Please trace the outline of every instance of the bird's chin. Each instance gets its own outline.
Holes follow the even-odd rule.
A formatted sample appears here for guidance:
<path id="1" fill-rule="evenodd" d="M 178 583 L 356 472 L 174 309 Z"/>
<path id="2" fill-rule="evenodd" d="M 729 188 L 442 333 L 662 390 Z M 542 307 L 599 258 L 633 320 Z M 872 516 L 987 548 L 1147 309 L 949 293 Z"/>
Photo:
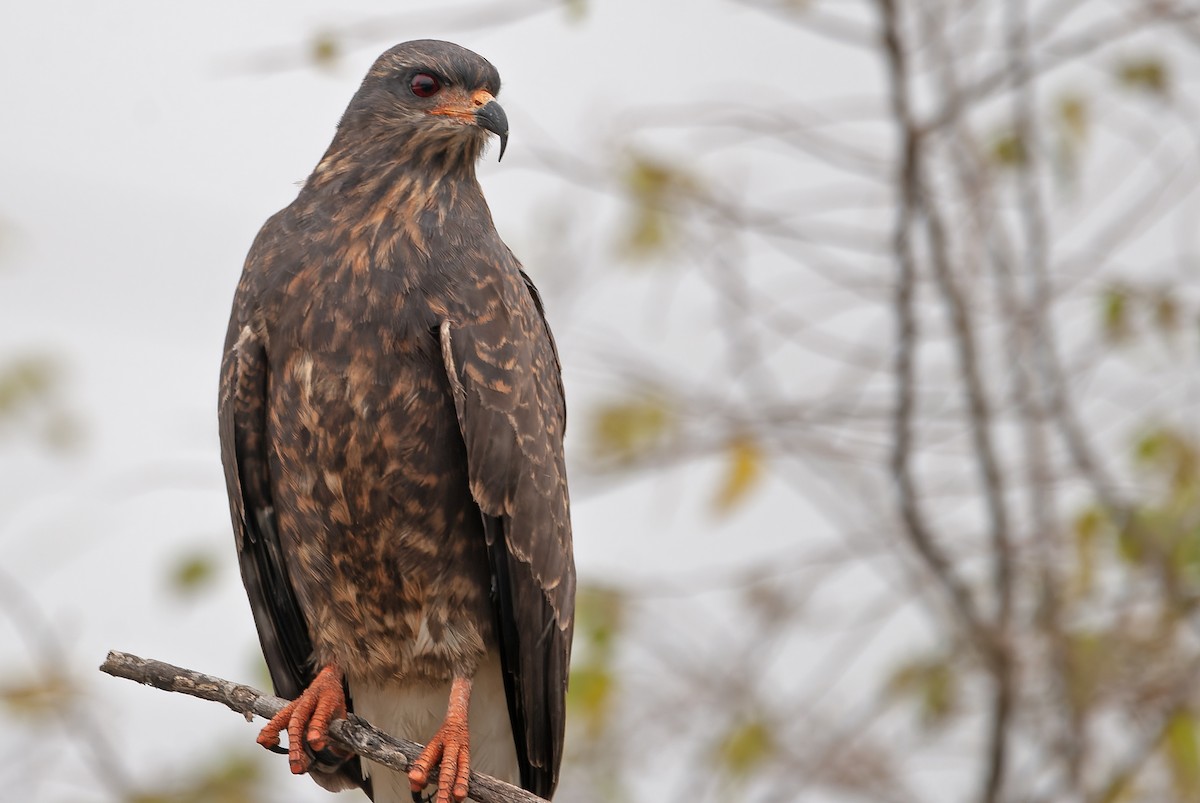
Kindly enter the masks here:
<path id="1" fill-rule="evenodd" d="M 488 142 L 488 138 L 486 134 L 480 131 L 470 131 L 461 137 L 461 157 L 473 164 L 481 159 L 484 153 Z"/>
<path id="2" fill-rule="evenodd" d="M 474 124 L 460 124 L 454 138 L 458 147 L 461 157 L 473 163 L 479 160 L 483 155 L 487 147 L 489 139 L 489 134 Z"/>
<path id="3" fill-rule="evenodd" d="M 447 166 L 473 166 L 483 154 L 488 140 L 488 134 L 475 124 L 446 120 L 435 126 L 426 125 L 425 129 L 414 132 L 410 129 L 398 132 L 394 136 L 406 156 L 427 164 L 439 164 Z"/>

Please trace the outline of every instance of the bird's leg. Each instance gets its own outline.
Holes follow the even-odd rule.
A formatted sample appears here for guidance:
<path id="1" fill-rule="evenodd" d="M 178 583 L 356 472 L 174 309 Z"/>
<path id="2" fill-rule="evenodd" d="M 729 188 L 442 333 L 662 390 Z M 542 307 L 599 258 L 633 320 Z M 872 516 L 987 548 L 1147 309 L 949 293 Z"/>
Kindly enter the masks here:
<path id="1" fill-rule="evenodd" d="M 471 685 L 471 678 L 455 678 L 452 683 L 446 717 L 436 734 L 431 738 L 413 765 L 408 774 L 412 791 L 418 792 L 425 788 L 429 781 L 431 768 L 438 766 L 438 788 L 435 803 L 462 803 L 467 795 L 470 770 L 468 718 Z"/>
<path id="2" fill-rule="evenodd" d="M 343 672 L 332 664 L 323 667 L 307 688 L 293 701 L 280 710 L 260 732 L 256 742 L 271 750 L 278 746 L 281 732 L 287 728 L 289 765 L 293 774 L 303 774 L 312 766 L 313 758 L 307 747 L 317 753 L 330 748 L 336 759 L 343 760 L 351 755 L 329 746 L 328 729 L 332 720 L 347 717 L 346 701 L 343 689 Z"/>

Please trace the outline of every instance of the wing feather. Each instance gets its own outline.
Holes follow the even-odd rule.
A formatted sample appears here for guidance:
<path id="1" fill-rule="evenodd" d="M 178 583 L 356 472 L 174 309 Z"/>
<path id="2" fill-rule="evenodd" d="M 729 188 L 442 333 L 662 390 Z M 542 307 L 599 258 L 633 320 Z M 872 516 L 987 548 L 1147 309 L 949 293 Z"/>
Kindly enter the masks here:
<path id="1" fill-rule="evenodd" d="M 221 449 L 242 577 L 251 603 L 253 615 L 276 692 L 289 700 L 299 695 L 311 679 L 311 647 L 306 622 L 289 580 L 276 525 L 268 477 L 265 433 L 268 365 L 265 350 L 247 325 L 236 331 L 234 324 L 230 330 L 223 368 L 219 413 Z"/>
<path id="2" fill-rule="evenodd" d="M 502 665 L 523 787 L 548 799 L 557 783 L 562 756 L 575 581 L 563 441 L 566 413 L 557 353 L 535 292 L 525 276 L 514 270 L 500 272 L 482 289 L 500 304 L 477 299 L 462 306 L 476 312 L 445 321 L 440 328 L 442 350 L 467 451 L 471 490 L 484 518 Z"/>
<path id="3" fill-rule="evenodd" d="M 218 412 L 219 437 L 240 569 L 264 655 L 276 694 L 287 699 L 295 699 L 313 679 L 313 649 L 305 617 L 288 574 L 287 565 L 278 531 L 268 469 L 266 417 L 269 379 L 269 363 L 264 345 L 238 311 L 245 300 L 245 281 L 239 290 L 229 328 L 222 365 Z M 315 781 L 334 792 L 358 784 L 371 796 L 370 784 L 362 775 L 358 761 L 348 761 L 334 772 L 312 772 Z"/>

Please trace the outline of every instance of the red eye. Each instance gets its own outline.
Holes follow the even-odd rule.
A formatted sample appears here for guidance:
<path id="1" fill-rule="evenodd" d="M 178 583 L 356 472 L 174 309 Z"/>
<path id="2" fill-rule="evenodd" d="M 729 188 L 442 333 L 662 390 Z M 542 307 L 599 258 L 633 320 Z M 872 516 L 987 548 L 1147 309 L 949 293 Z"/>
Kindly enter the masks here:
<path id="1" fill-rule="evenodd" d="M 411 78 L 410 87 L 414 95 L 423 98 L 427 98 L 432 96 L 440 90 L 441 86 L 438 80 L 432 75 L 425 73 L 418 73 Z"/>

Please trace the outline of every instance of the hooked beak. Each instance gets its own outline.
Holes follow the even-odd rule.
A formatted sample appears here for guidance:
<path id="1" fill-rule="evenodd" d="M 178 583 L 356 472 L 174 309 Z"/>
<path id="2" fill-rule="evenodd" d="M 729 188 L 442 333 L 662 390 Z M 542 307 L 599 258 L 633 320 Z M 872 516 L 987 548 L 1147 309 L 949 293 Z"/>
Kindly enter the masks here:
<path id="1" fill-rule="evenodd" d="M 497 101 L 491 100 L 475 111 L 475 121 L 482 128 L 498 135 L 501 144 L 498 162 L 502 160 L 506 147 L 508 136 L 509 127 L 506 114 Z"/>

